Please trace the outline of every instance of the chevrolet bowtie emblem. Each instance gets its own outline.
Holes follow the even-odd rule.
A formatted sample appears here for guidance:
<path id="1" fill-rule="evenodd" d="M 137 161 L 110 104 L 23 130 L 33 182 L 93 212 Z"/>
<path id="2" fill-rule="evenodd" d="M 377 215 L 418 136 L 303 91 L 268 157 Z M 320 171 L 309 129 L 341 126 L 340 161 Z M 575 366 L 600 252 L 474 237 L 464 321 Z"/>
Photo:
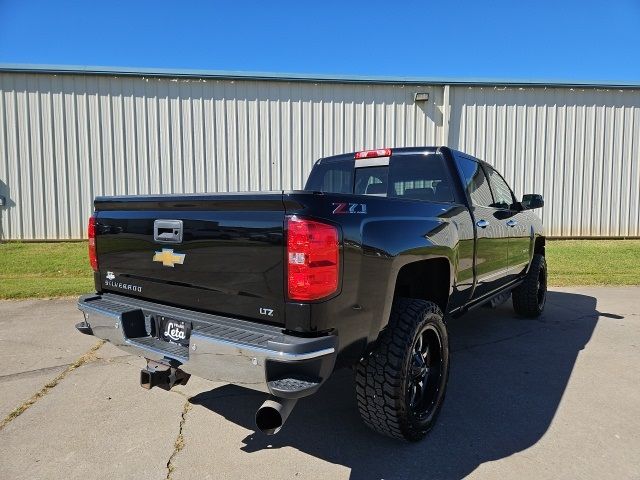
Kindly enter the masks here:
<path id="1" fill-rule="evenodd" d="M 154 262 L 162 262 L 163 266 L 172 267 L 176 264 L 183 264 L 186 255 L 182 254 L 174 253 L 172 249 L 163 249 L 159 252 L 155 252 L 153 259 Z"/>

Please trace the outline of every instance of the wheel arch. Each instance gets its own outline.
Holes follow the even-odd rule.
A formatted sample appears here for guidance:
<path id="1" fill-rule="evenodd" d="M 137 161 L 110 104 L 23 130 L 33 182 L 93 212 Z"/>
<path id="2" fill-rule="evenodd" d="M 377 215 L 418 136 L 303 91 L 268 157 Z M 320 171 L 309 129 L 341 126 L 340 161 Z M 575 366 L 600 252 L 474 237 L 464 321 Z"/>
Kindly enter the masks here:
<path id="1" fill-rule="evenodd" d="M 393 296 L 394 300 L 399 297 L 419 299 L 433 302 L 438 305 L 444 314 L 447 310 L 448 303 L 451 290 L 451 265 L 448 258 L 444 257 L 436 257 L 432 258 L 408 263 L 401 267 L 397 274 Z"/>
<path id="2" fill-rule="evenodd" d="M 388 324 L 393 303 L 398 297 L 420 299 L 434 302 L 444 314 L 446 313 L 451 292 L 453 268 L 451 258 L 446 255 L 434 255 L 427 258 L 421 258 L 405 261 L 397 265 L 391 281 L 388 285 L 387 302 L 378 322 L 372 326 L 369 337 L 369 344 L 374 343 L 380 333 Z"/>

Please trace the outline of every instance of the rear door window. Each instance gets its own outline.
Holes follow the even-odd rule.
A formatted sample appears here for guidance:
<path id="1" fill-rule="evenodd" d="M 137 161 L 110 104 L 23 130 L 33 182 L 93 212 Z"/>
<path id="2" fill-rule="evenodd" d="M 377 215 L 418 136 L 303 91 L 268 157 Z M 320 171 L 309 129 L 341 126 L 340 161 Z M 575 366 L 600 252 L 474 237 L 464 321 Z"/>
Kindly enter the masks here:
<path id="1" fill-rule="evenodd" d="M 472 204 L 476 206 L 493 206 L 493 198 L 487 177 L 485 175 L 483 170 L 478 162 L 464 157 L 458 157 L 457 160 L 459 166 L 465 183 L 465 188 L 471 199 Z"/>
<path id="2" fill-rule="evenodd" d="M 425 155 L 400 155 L 391 157 L 389 168 L 389 196 L 428 201 L 445 202 L 454 201 L 454 195 L 449 174 L 443 158 L 440 154 L 429 154 Z"/>

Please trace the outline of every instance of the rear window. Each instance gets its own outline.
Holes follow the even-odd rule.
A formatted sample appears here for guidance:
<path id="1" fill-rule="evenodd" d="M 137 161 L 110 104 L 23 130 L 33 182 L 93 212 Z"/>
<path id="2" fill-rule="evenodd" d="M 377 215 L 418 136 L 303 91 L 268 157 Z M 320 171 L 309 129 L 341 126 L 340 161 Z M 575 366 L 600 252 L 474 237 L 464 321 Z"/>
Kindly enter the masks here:
<path id="1" fill-rule="evenodd" d="M 349 194 L 353 193 L 353 187 L 354 181 L 353 174 L 355 160 L 350 160 L 340 161 L 326 162 L 315 165 L 305 186 L 305 190 L 332 193 L 342 193 Z"/>
<path id="2" fill-rule="evenodd" d="M 315 166 L 304 189 L 331 193 L 352 193 L 360 195 L 368 195 L 397 197 L 428 201 L 439 201 L 444 202 L 453 201 L 454 197 L 450 179 L 442 156 L 438 154 L 404 155 L 390 156 L 389 166 L 356 167 L 357 161 L 338 161 L 321 163 Z"/>
<path id="3" fill-rule="evenodd" d="M 363 195 L 367 195 L 386 196 L 388 188 L 388 166 L 374 166 L 374 167 L 355 168 L 355 180 L 353 193 Z"/>

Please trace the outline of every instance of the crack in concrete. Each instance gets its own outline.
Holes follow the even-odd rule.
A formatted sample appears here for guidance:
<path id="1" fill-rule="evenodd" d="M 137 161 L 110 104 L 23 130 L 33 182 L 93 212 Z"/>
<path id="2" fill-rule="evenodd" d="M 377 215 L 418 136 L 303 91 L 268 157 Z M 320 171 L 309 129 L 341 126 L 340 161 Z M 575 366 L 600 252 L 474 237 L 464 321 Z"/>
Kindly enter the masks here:
<path id="1" fill-rule="evenodd" d="M 70 366 L 72 364 L 66 363 L 68 364 L 63 364 L 35 369 L 18 372 L 13 373 L 4 375 L 0 375 L 0 383 L 16 379 L 17 378 L 36 376 L 40 374 L 49 373 L 56 370 Z"/>
<path id="2" fill-rule="evenodd" d="M 57 376 L 43 387 L 30 398 L 12 411 L 0 423 L 0 431 L 6 427 L 9 423 L 18 417 L 37 402 L 41 398 L 44 396 L 69 374 L 74 370 L 96 359 L 95 353 L 106 341 L 101 340 L 73 363 L 69 365 Z"/>
<path id="3" fill-rule="evenodd" d="M 166 480 L 171 480 L 173 477 L 173 473 L 175 469 L 173 462 L 174 459 L 184 447 L 185 443 L 183 434 L 183 430 L 186 420 L 186 416 L 192 407 L 191 403 L 186 399 L 182 412 L 181 419 L 179 426 L 179 430 L 178 434 L 174 443 L 174 449 L 166 465 L 167 469 L 167 473 Z"/>

